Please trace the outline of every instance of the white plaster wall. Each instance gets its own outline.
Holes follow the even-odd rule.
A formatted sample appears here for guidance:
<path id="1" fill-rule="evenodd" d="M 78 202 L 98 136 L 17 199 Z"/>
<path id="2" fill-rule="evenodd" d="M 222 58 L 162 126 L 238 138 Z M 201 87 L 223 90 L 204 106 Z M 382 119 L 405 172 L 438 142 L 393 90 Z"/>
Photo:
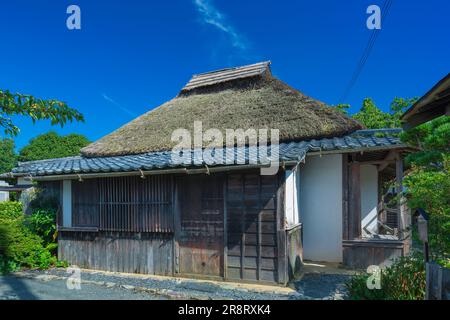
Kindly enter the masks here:
<path id="1" fill-rule="evenodd" d="M 377 215 L 378 193 L 378 174 L 377 167 L 373 165 L 361 165 L 360 170 L 361 203 L 361 224 L 362 232 L 363 236 L 367 236 L 371 233 L 377 233 L 378 229 L 377 222 Z"/>
<path id="2" fill-rule="evenodd" d="M 301 165 L 300 174 L 301 179 L 300 184 L 300 221 L 303 225 L 303 242 L 304 256 L 305 260 L 336 262 L 342 262 L 342 154 L 335 155 L 307 156 L 305 165 Z"/>
<path id="3" fill-rule="evenodd" d="M 9 199 L 9 192 L 5 191 L 1 191 L 3 192 L 0 192 L 0 202 L 8 201 Z M 0 181 L 0 186 L 9 186 L 9 184 L 8 183 L 4 181 Z"/>
<path id="4" fill-rule="evenodd" d="M 295 170 L 286 170 L 285 177 L 286 175 L 285 190 L 285 210 L 287 225 L 289 226 L 294 225 L 299 223 L 299 201 L 298 197 L 299 193 L 298 189 L 299 183 L 299 169 Z"/>
<path id="5" fill-rule="evenodd" d="M 63 226 L 66 227 L 71 227 L 72 225 L 72 189 L 71 180 L 63 180 Z"/>

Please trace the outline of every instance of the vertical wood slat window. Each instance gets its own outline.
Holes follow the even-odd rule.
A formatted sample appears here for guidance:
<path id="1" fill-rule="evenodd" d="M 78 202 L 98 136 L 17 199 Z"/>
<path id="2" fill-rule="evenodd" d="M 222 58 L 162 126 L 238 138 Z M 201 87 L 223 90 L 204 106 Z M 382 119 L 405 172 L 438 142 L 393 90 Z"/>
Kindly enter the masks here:
<path id="1" fill-rule="evenodd" d="M 144 179 L 137 177 L 121 177 L 94 179 L 87 179 L 82 182 L 73 182 L 73 226 L 79 227 L 88 226 L 95 226 L 104 231 L 143 232 L 155 232 L 166 233 L 173 232 L 172 185 L 172 176 L 151 176 Z"/>

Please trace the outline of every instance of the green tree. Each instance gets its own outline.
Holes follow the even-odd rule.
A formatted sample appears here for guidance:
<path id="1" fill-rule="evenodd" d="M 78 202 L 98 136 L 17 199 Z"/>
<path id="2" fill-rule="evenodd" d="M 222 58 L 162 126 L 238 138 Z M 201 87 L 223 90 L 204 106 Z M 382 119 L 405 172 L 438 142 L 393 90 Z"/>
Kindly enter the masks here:
<path id="1" fill-rule="evenodd" d="M 88 139 L 84 136 L 79 134 L 71 134 L 64 136 L 60 135 L 52 131 L 45 134 L 40 135 L 30 140 L 29 144 L 21 149 L 19 153 L 19 161 L 30 161 L 54 158 L 73 156 L 80 154 L 80 149 L 84 147 L 90 143 Z"/>
<path id="2" fill-rule="evenodd" d="M 399 128 L 403 125 L 402 124 L 400 119 L 404 112 L 410 108 L 418 99 L 417 97 L 413 98 L 401 98 L 397 97 L 391 102 L 390 109 L 390 127 L 393 128 Z"/>
<path id="3" fill-rule="evenodd" d="M 391 116 L 389 112 L 384 112 L 376 106 L 371 98 L 365 98 L 362 106 L 359 112 L 353 115 L 353 118 L 357 120 L 362 124 L 368 129 L 391 128 Z"/>
<path id="4" fill-rule="evenodd" d="M 450 171 L 450 118 L 447 116 L 443 116 L 432 121 L 406 131 L 401 134 L 401 140 L 411 146 L 415 147 L 418 151 L 410 154 L 406 157 L 406 161 L 410 168 L 405 178 L 406 194 L 408 198 L 408 204 L 411 209 L 422 208 L 429 213 L 429 241 L 432 257 L 445 265 L 450 266 Z"/>
<path id="5" fill-rule="evenodd" d="M 5 134 L 14 136 L 18 134 L 20 130 L 13 122 L 11 117 L 17 115 L 29 117 L 34 122 L 38 120 L 51 120 L 51 124 L 64 126 L 69 121 L 84 121 L 83 115 L 78 111 L 67 106 L 66 103 L 54 99 L 46 100 L 36 98 L 30 95 L 26 95 L 18 93 L 12 93 L 7 90 L 0 90 L 0 126 L 4 128 Z"/>
<path id="6" fill-rule="evenodd" d="M 348 109 L 350 109 L 350 104 L 339 104 L 333 107 L 337 108 L 335 109 L 338 111 L 344 114 L 348 115 Z"/>
<path id="7" fill-rule="evenodd" d="M 401 128 L 401 122 L 400 118 L 406 110 L 416 102 L 418 98 L 401 98 L 395 97 L 390 105 L 390 109 L 387 113 L 383 111 L 375 105 L 374 101 L 370 98 L 364 99 L 361 109 L 351 117 L 357 120 L 367 128 L 372 129 L 397 128 Z M 336 110 L 345 114 L 348 114 L 348 109 L 350 109 L 350 105 L 346 104 L 340 104 L 335 106 Z"/>
<path id="8" fill-rule="evenodd" d="M 2 138 L 4 139 L 0 139 L 0 173 L 10 172 L 12 168 L 14 168 L 17 162 L 17 156 L 15 150 L 15 145 L 13 140 L 8 138 Z"/>

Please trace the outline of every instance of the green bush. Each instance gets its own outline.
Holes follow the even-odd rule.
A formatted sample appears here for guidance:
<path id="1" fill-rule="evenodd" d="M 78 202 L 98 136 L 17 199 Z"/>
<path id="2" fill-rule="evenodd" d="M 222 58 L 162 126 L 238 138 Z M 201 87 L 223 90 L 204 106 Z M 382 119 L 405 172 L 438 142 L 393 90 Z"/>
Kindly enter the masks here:
<path id="1" fill-rule="evenodd" d="M 0 204 L 0 272 L 4 273 L 16 270 L 20 268 L 45 269 L 58 264 L 57 259 L 54 254 L 57 245 L 52 238 L 55 231 L 54 218 L 54 212 L 50 210 L 39 210 L 27 217 L 22 214 L 22 204 L 15 202 L 5 202 Z"/>
<path id="2" fill-rule="evenodd" d="M 6 219 L 15 219 L 20 218 L 23 214 L 22 208 L 22 204 L 19 202 L 6 201 L 4 202 L 0 202 L 0 221 Z"/>
<path id="3" fill-rule="evenodd" d="M 354 276 L 346 285 L 348 292 L 348 298 L 354 300 L 423 300 L 425 295 L 425 269 L 423 257 L 416 253 L 409 256 L 401 257 L 394 261 L 392 265 L 386 268 L 381 271 L 381 289 L 369 289 L 367 286 L 367 280 L 371 274 L 365 273 Z"/>
<path id="4" fill-rule="evenodd" d="M 47 245 L 54 242 L 56 237 L 56 212 L 51 209 L 38 209 L 33 211 L 33 212 L 30 216 L 26 218 L 26 222 L 33 233 L 39 236 L 44 240 L 44 244 Z"/>

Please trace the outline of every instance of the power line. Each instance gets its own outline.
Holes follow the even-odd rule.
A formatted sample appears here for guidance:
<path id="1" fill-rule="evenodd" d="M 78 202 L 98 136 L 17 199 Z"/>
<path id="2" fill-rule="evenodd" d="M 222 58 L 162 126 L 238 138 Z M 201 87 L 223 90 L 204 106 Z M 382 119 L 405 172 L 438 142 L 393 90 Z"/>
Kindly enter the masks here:
<path id="1" fill-rule="evenodd" d="M 370 35 L 369 40 L 357 65 L 347 86 L 341 98 L 339 103 L 342 103 L 348 96 L 359 77 L 369 57 L 378 36 L 380 29 L 374 29 Z M 391 0 L 385 0 L 383 7 L 381 10 L 382 14 L 382 22 L 384 22 L 388 14 L 393 1 Z"/>

